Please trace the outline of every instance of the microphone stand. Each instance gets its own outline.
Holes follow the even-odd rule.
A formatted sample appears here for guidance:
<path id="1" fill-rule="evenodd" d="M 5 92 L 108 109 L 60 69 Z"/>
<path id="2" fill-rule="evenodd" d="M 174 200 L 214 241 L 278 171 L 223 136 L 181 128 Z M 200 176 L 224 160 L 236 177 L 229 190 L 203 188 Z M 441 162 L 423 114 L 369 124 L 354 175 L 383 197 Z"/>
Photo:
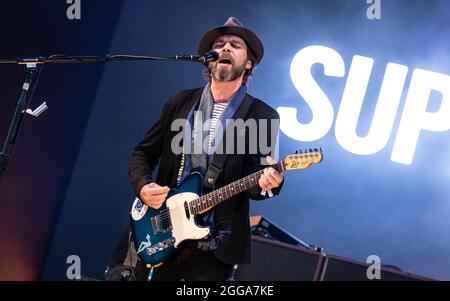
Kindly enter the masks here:
<path id="1" fill-rule="evenodd" d="M 94 63 L 114 61 L 132 61 L 155 60 L 190 61 L 199 62 L 206 65 L 210 61 L 216 60 L 219 54 L 215 51 L 210 51 L 203 56 L 197 55 L 156 56 L 119 55 L 93 56 L 72 56 L 60 54 L 55 54 L 48 57 L 38 57 L 14 59 L 0 59 L 0 64 L 14 64 L 26 66 L 26 73 L 20 96 L 12 119 L 10 124 L 8 133 L 4 144 L 0 154 L 0 186 L 4 178 L 23 119 L 25 113 L 37 117 L 48 108 L 45 102 L 33 111 L 28 108 L 33 94 L 36 88 L 40 73 L 44 64 L 79 63 Z"/>

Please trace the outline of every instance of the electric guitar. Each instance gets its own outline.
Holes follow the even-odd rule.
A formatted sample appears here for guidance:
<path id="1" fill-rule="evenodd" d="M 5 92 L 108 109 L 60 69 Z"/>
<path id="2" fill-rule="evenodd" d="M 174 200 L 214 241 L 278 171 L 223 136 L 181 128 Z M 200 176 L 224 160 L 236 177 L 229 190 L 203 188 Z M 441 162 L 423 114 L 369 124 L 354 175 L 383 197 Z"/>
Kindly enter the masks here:
<path id="1" fill-rule="evenodd" d="M 202 195 L 203 179 L 200 173 L 195 172 L 187 177 L 175 188 L 170 190 L 164 204 L 158 209 L 154 209 L 145 205 L 139 198 L 135 199 L 131 209 L 131 221 L 133 232 L 133 237 L 136 248 L 137 254 L 143 261 L 151 266 L 157 265 L 169 258 L 181 242 L 185 240 L 197 240 L 207 237 L 210 233 L 210 227 L 199 227 L 194 220 L 196 215 L 207 211 L 216 205 L 258 184 L 260 177 L 263 173 L 263 169 L 211 192 Z M 283 161 L 271 166 L 280 172 L 307 168 L 311 165 L 321 162 L 323 158 L 322 149 L 310 149 L 303 152 L 298 152 L 287 156 Z"/>

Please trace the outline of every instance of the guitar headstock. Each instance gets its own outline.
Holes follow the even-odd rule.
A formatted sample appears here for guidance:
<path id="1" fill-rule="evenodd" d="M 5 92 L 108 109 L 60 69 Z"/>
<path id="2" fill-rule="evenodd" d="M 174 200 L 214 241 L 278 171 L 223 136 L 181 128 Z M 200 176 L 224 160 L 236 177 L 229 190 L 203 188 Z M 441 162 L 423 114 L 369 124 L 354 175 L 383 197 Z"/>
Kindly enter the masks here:
<path id="1" fill-rule="evenodd" d="M 295 154 L 291 154 L 285 157 L 286 158 L 282 161 L 283 169 L 284 171 L 300 169 L 305 169 L 314 164 L 320 163 L 323 158 L 323 153 L 322 148 L 309 149 L 296 151 Z"/>

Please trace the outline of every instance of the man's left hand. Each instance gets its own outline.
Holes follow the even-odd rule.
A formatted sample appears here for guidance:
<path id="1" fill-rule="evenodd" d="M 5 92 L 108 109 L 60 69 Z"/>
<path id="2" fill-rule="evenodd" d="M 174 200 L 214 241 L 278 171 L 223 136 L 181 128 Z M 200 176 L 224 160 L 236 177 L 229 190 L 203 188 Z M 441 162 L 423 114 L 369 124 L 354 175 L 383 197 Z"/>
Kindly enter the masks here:
<path id="1" fill-rule="evenodd" d="M 264 172 L 258 182 L 262 190 L 268 191 L 274 188 L 276 188 L 282 183 L 283 179 L 283 175 L 277 171 L 272 167 L 264 168 Z M 268 156 L 266 158 L 267 163 L 272 165 L 276 163 L 276 162 L 272 157 Z"/>

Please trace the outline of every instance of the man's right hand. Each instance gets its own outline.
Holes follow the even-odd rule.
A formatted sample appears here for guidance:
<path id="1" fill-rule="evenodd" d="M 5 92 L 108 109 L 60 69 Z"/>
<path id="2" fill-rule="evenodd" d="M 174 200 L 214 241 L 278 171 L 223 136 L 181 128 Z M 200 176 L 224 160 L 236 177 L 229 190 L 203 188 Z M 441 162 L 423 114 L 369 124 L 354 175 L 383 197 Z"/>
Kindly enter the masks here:
<path id="1" fill-rule="evenodd" d="M 155 183 L 150 183 L 144 186 L 143 186 L 140 192 L 140 199 L 148 206 L 155 209 L 159 209 L 164 202 L 170 189 L 168 186 L 161 186 Z"/>

